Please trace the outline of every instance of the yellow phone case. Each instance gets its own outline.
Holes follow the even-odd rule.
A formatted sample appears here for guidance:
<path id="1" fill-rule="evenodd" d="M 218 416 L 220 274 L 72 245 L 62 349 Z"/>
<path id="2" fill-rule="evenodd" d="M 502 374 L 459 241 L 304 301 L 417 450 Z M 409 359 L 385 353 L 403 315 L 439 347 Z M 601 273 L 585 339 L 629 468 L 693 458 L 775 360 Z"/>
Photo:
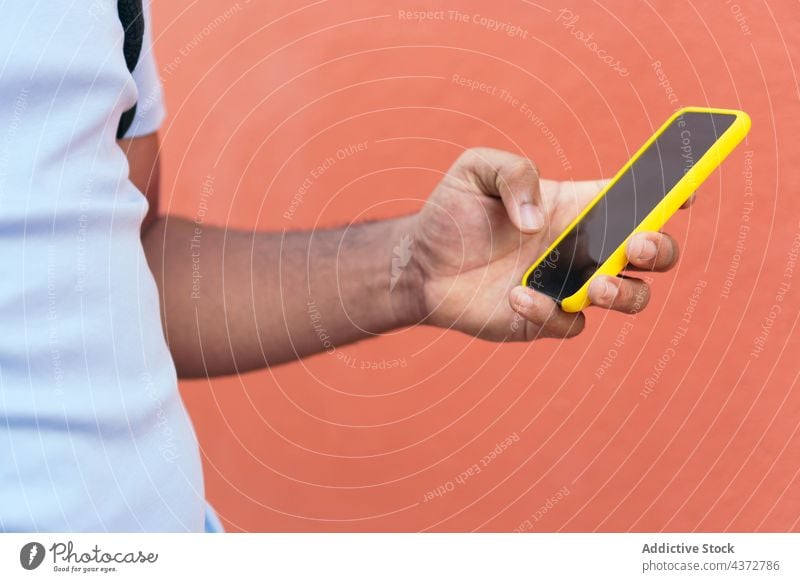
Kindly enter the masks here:
<path id="1" fill-rule="evenodd" d="M 589 306 L 588 288 L 592 280 L 599 275 L 617 276 L 627 265 L 625 247 L 630 236 L 641 231 L 658 231 L 733 150 L 742 141 L 752 125 L 749 117 L 744 111 L 702 107 L 687 107 L 676 111 L 647 141 L 549 247 L 526 272 L 522 279 L 522 285 L 527 287 L 529 278 L 542 261 L 552 252 L 561 241 L 603 197 L 606 193 L 657 138 L 678 117 L 688 112 L 702 112 L 734 115 L 736 119 L 711 147 L 664 197 L 576 293 L 561 300 L 561 308 L 568 312 L 578 312 Z"/>

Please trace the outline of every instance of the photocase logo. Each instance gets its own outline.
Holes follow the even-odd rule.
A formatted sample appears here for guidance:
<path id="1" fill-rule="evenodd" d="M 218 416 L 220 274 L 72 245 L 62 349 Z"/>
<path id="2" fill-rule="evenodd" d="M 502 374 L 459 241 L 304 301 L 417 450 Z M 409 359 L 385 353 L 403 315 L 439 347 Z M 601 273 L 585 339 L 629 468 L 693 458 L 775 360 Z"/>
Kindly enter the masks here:
<path id="1" fill-rule="evenodd" d="M 546 258 L 544 258 L 534 271 L 529 280 L 529 287 L 535 286 L 540 289 L 544 287 L 547 282 L 546 278 L 549 273 L 544 269 L 550 269 L 554 271 L 557 269 L 560 256 L 560 252 L 558 248 L 554 248 Z"/>
<path id="2" fill-rule="evenodd" d="M 391 264 L 391 269 L 390 292 L 393 291 L 401 276 L 404 270 L 408 264 L 412 256 L 413 239 L 407 234 L 402 236 L 399 244 L 394 247 L 393 252 L 393 256 Z"/>
<path id="3" fill-rule="evenodd" d="M 40 566 L 45 557 L 45 549 L 43 545 L 37 542 L 29 542 L 23 546 L 20 552 L 20 562 L 22 567 L 27 570 L 33 570 Z"/>

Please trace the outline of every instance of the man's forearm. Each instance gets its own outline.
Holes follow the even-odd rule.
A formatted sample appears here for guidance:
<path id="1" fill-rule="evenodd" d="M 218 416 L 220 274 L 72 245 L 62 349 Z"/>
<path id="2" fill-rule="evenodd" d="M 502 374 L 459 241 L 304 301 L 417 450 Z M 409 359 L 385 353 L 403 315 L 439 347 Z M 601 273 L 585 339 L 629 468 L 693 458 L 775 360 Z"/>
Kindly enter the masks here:
<path id="1" fill-rule="evenodd" d="M 231 230 L 208 226 L 172 216 L 160 216 L 142 237 L 146 253 L 160 291 L 165 332 L 180 377 L 229 374 L 274 365 L 422 320 L 423 314 L 420 273 L 408 259 L 413 216 L 364 224 L 344 229 L 278 233 Z"/>

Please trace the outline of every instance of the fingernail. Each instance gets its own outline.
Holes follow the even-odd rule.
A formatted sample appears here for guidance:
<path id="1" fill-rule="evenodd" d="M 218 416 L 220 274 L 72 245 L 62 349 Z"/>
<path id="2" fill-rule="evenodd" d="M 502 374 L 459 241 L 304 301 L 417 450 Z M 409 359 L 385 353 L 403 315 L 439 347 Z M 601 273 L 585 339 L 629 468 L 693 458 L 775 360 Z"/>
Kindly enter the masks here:
<path id="1" fill-rule="evenodd" d="M 657 254 L 657 246 L 651 241 L 641 237 L 636 237 L 631 239 L 629 247 L 630 256 L 639 260 L 647 261 L 655 258 Z"/>
<path id="2" fill-rule="evenodd" d="M 609 303 L 613 301 L 617 295 L 618 291 L 618 287 L 607 281 L 603 282 L 603 298 Z"/>
<path id="3" fill-rule="evenodd" d="M 544 225 L 544 218 L 542 212 L 536 205 L 529 203 L 522 203 L 519 208 L 521 226 L 526 230 L 533 231 L 538 231 L 542 229 Z"/>
<path id="4" fill-rule="evenodd" d="M 528 308 L 532 307 L 534 303 L 533 299 L 523 287 L 517 287 L 512 290 L 512 299 L 515 305 L 521 308 Z"/>
<path id="5" fill-rule="evenodd" d="M 592 284 L 597 287 L 597 291 L 600 301 L 604 306 L 612 303 L 618 292 L 618 288 L 607 280 L 598 279 Z"/>

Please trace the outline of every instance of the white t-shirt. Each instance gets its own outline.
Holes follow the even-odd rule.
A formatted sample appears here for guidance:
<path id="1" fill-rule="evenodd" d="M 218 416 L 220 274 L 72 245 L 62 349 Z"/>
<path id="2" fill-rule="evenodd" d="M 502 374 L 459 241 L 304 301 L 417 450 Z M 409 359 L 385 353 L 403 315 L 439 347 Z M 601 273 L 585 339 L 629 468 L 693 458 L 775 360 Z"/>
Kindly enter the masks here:
<path id="1" fill-rule="evenodd" d="M 149 20 L 141 56 L 133 75 L 127 71 L 122 49 L 124 34 L 118 18 L 116 0 L 14 0 L 4 3 L 0 23 L 0 301 L 0 531 L 203 531 L 205 506 L 201 468 L 195 435 L 178 393 L 175 369 L 162 333 L 157 290 L 140 242 L 140 225 L 147 209 L 146 199 L 128 179 L 128 162 L 114 139 L 120 115 L 138 100 L 137 114 L 126 138 L 155 132 L 165 115 L 160 85 L 152 53 Z"/>

